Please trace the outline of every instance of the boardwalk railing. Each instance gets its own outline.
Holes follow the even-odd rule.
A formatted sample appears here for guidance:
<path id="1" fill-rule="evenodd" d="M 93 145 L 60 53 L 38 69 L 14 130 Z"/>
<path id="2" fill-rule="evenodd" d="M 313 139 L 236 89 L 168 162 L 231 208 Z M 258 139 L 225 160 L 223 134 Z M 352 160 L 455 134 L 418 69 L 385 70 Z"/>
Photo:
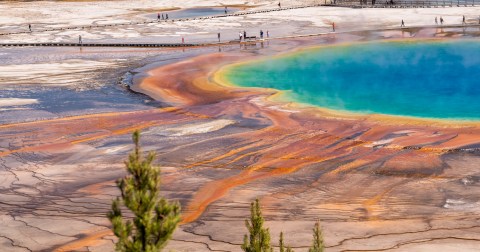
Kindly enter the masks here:
<path id="1" fill-rule="evenodd" d="M 203 44 L 181 43 L 0 43 L 0 47 L 187 47 L 198 46 L 209 45 L 207 44 Z"/>
<path id="2" fill-rule="evenodd" d="M 443 7 L 463 7 L 480 6 L 480 0 L 355 0 L 332 0 L 332 5 L 337 6 L 345 7 L 364 8 L 420 8 Z"/>

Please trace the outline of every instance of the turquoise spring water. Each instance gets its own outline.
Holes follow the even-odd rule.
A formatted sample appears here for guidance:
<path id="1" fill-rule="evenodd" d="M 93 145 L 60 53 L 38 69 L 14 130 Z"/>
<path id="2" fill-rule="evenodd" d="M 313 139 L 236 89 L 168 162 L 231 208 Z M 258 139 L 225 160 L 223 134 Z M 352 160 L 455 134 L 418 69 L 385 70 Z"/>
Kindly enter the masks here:
<path id="1" fill-rule="evenodd" d="M 344 45 L 303 50 L 297 53 L 234 66 L 226 70 L 224 77 L 230 82 L 236 85 L 248 87 L 264 87 L 287 91 L 288 99 L 302 103 L 338 110 L 360 113 L 374 113 L 416 117 L 461 120 L 480 120 L 480 40 L 457 40 L 459 41 L 378 42 Z"/>

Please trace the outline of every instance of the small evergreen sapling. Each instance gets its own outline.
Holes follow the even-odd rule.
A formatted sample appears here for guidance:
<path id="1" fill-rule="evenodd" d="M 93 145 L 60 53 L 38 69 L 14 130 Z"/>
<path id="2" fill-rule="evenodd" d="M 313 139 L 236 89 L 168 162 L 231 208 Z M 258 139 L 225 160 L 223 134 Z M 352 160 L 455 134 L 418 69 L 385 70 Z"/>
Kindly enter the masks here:
<path id="1" fill-rule="evenodd" d="M 324 252 L 324 247 L 323 236 L 321 231 L 320 224 L 319 220 L 317 220 L 313 229 L 313 243 L 311 248 L 310 246 L 309 252 Z"/>
<path id="2" fill-rule="evenodd" d="M 164 198 L 160 196 L 160 169 L 151 166 L 155 157 L 155 153 L 149 153 L 147 157 L 143 158 L 140 151 L 139 141 L 140 135 L 138 131 L 133 132 L 133 139 L 135 146 L 135 150 L 129 155 L 129 159 L 125 163 L 129 175 L 117 181 L 117 185 L 121 192 L 121 198 L 117 197 L 112 203 L 112 210 L 108 212 L 108 217 L 112 224 L 114 233 L 118 238 L 116 245 L 116 250 L 124 252 L 152 252 L 160 251 L 171 237 L 180 220 L 180 205 L 176 202 L 170 203 Z M 133 218 L 124 218 L 120 205 L 124 205 L 133 214 Z"/>
<path id="3" fill-rule="evenodd" d="M 244 236 L 244 242 L 241 247 L 243 251 L 248 252 L 273 252 L 273 249 L 270 243 L 270 234 L 268 228 L 263 228 L 264 220 L 261 211 L 259 201 L 257 198 L 255 201 L 251 203 L 251 214 L 250 221 L 245 219 L 245 223 L 249 234 Z"/>

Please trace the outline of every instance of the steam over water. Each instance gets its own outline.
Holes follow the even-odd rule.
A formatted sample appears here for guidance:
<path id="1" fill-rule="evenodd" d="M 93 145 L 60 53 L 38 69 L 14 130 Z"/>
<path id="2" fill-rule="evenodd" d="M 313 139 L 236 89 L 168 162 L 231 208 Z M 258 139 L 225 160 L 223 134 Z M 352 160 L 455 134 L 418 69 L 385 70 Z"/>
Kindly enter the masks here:
<path id="1" fill-rule="evenodd" d="M 225 72 L 226 79 L 237 85 L 248 87 L 264 87 L 287 91 L 288 98 L 298 102 L 333 109 L 361 113 L 375 113 L 430 118 L 454 119 L 458 120 L 467 119 L 480 120 L 480 40 L 459 40 L 454 41 L 376 42 L 326 47 L 303 50 L 293 54 L 229 67 Z"/>

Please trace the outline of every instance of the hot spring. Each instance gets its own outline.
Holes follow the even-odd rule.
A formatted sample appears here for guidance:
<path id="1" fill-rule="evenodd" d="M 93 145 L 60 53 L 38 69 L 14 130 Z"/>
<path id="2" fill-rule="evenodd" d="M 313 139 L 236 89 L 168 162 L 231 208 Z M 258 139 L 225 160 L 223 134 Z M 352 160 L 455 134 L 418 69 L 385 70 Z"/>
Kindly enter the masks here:
<path id="1" fill-rule="evenodd" d="M 280 56 L 228 66 L 221 73 L 223 78 L 232 84 L 245 87 L 271 88 L 283 91 L 288 100 L 335 110 L 367 114 L 382 114 L 415 117 L 460 120 L 480 120 L 480 40 L 452 40 L 450 41 L 415 41 L 375 42 L 328 46 L 306 49 Z"/>

